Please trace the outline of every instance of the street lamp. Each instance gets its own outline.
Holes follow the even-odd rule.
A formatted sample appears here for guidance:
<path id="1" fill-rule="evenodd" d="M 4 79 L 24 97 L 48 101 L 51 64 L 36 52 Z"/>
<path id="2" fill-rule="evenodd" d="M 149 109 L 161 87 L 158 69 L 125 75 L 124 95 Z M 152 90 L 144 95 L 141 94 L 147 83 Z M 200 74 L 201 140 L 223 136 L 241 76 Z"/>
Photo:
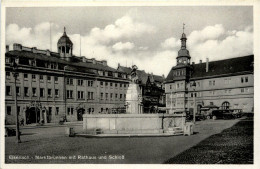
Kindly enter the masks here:
<path id="1" fill-rule="evenodd" d="M 196 117 L 196 111 L 195 113 L 196 108 L 196 104 L 195 95 L 196 84 L 194 80 L 191 86 L 194 92 L 193 95 L 194 101 L 193 99 L 194 103 L 193 116 L 193 121 L 195 125 L 196 118 L 195 115 Z"/>
<path id="2" fill-rule="evenodd" d="M 16 83 L 17 79 L 18 75 L 19 75 L 17 71 L 18 65 L 18 61 L 19 61 L 17 57 L 15 57 L 12 62 L 11 65 L 11 66 L 13 69 L 13 74 L 15 82 L 14 84 L 15 84 L 14 90 L 15 92 L 14 91 L 15 97 L 15 108 L 16 124 L 16 135 L 17 143 L 21 143 L 20 137 L 19 126 L 19 120 L 17 108 L 17 98 Z"/>

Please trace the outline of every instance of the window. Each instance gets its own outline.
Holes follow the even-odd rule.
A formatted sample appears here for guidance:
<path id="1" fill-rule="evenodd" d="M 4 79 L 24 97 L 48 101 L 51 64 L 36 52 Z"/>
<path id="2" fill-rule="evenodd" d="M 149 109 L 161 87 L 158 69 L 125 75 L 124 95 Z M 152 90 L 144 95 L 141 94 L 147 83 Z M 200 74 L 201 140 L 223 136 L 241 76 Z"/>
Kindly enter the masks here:
<path id="1" fill-rule="evenodd" d="M 214 105 L 214 103 L 212 102 L 210 102 L 210 105 Z"/>
<path id="2" fill-rule="evenodd" d="M 43 81 L 43 75 L 40 75 L 40 80 Z"/>
<path id="3" fill-rule="evenodd" d="M 91 98 L 93 101 L 94 97 L 94 92 L 91 92 Z"/>
<path id="4" fill-rule="evenodd" d="M 120 94 L 120 100 L 122 100 L 122 94 Z"/>
<path id="5" fill-rule="evenodd" d="M 17 106 L 17 114 L 20 115 L 20 106 Z"/>
<path id="6" fill-rule="evenodd" d="M 241 77 L 241 83 L 244 83 L 244 79 L 245 78 Z"/>
<path id="7" fill-rule="evenodd" d="M 226 109 L 224 110 L 229 109 L 230 103 L 228 102 L 223 102 L 222 105 L 222 109 Z"/>
<path id="8" fill-rule="evenodd" d="M 73 108 L 72 107 L 68 107 L 67 110 L 67 114 L 69 115 L 73 115 Z"/>
<path id="9" fill-rule="evenodd" d="M 32 74 L 32 78 L 35 82 L 36 78 L 36 75 L 34 74 Z"/>
<path id="10" fill-rule="evenodd" d="M 40 88 L 40 97 L 44 97 L 45 96 L 44 92 L 44 88 Z"/>
<path id="11" fill-rule="evenodd" d="M 126 88 L 126 84 L 124 84 L 124 88 Z"/>
<path id="12" fill-rule="evenodd" d="M 103 86 L 103 82 L 100 82 L 100 85 Z"/>
<path id="13" fill-rule="evenodd" d="M 212 83 L 213 86 L 215 86 L 215 80 L 213 80 Z"/>
<path id="14" fill-rule="evenodd" d="M 122 87 L 122 84 L 120 82 L 120 87 Z"/>
<path id="15" fill-rule="evenodd" d="M 108 100 L 108 93 L 106 93 L 106 100 Z"/>
<path id="16" fill-rule="evenodd" d="M 59 113 L 59 107 L 56 107 L 56 110 L 55 115 L 58 115 Z"/>
<path id="17" fill-rule="evenodd" d="M 48 97 L 52 97 L 52 89 L 48 89 Z"/>
<path id="18" fill-rule="evenodd" d="M 88 86 L 93 86 L 93 81 L 88 81 Z"/>
<path id="19" fill-rule="evenodd" d="M 83 86 L 83 80 L 82 79 L 78 79 L 78 84 L 79 86 Z"/>
<path id="20" fill-rule="evenodd" d="M 6 79 L 10 79 L 10 72 L 6 72 Z"/>
<path id="21" fill-rule="evenodd" d="M 7 96 L 11 96 L 12 92 L 11 94 L 11 86 L 6 86 L 6 94 Z"/>
<path id="22" fill-rule="evenodd" d="M 241 93 L 244 93 L 245 91 L 245 89 L 243 88 L 241 88 Z"/>
<path id="23" fill-rule="evenodd" d="M 51 114 L 52 116 L 52 107 L 49 107 L 48 111 L 50 116 Z"/>
<path id="24" fill-rule="evenodd" d="M 28 79 L 28 74 L 24 74 L 24 79 Z"/>
<path id="25" fill-rule="evenodd" d="M 10 58 L 7 58 L 5 59 L 6 63 L 10 63 Z"/>
<path id="26" fill-rule="evenodd" d="M 111 81 L 110 84 L 111 88 L 113 85 L 113 83 Z"/>
<path id="27" fill-rule="evenodd" d="M 69 99 L 73 98 L 73 90 L 67 90 L 67 98 L 71 98 Z"/>
<path id="28" fill-rule="evenodd" d="M 124 99 L 126 99 L 126 94 L 124 94 Z"/>
<path id="29" fill-rule="evenodd" d="M 84 91 L 78 91 L 78 99 L 84 99 Z"/>
<path id="30" fill-rule="evenodd" d="M 112 101 L 113 98 L 113 93 L 110 93 L 110 97 Z"/>
<path id="31" fill-rule="evenodd" d="M 172 85 L 170 85 L 170 89 L 172 89 Z"/>
<path id="32" fill-rule="evenodd" d="M 100 99 L 103 100 L 103 93 L 100 94 Z"/>
<path id="33" fill-rule="evenodd" d="M 73 85 L 73 79 L 71 78 L 67 78 L 67 85 Z"/>
<path id="34" fill-rule="evenodd" d="M 249 82 L 248 81 L 248 77 L 245 77 L 245 83 Z"/>
<path id="35" fill-rule="evenodd" d="M 11 115 L 11 106 L 7 106 L 7 115 Z"/>
<path id="36" fill-rule="evenodd" d="M 36 88 L 32 88 L 32 94 L 33 96 L 37 96 L 36 92 Z"/>
<path id="37" fill-rule="evenodd" d="M 105 86 L 108 86 L 108 82 L 105 82 Z"/>
<path id="38" fill-rule="evenodd" d="M 20 87 L 16 87 L 16 92 L 17 96 L 20 96 Z"/>
<path id="39" fill-rule="evenodd" d="M 58 83 L 58 77 L 56 76 L 54 78 L 56 83 L 57 81 Z"/>
<path id="40" fill-rule="evenodd" d="M 177 88 L 179 88 L 179 83 L 177 83 Z"/>
<path id="41" fill-rule="evenodd" d="M 47 76 L 48 83 L 49 82 L 51 81 L 51 76 Z"/>
<path id="42" fill-rule="evenodd" d="M 25 96 L 29 96 L 29 91 L 28 87 L 24 87 L 24 94 Z"/>
<path id="43" fill-rule="evenodd" d="M 117 99 L 118 98 L 118 94 L 115 94 L 115 98 Z"/>
<path id="44" fill-rule="evenodd" d="M 55 97 L 59 97 L 59 89 L 55 89 Z"/>
<path id="45" fill-rule="evenodd" d="M 117 83 L 115 83 L 115 87 L 117 87 Z"/>

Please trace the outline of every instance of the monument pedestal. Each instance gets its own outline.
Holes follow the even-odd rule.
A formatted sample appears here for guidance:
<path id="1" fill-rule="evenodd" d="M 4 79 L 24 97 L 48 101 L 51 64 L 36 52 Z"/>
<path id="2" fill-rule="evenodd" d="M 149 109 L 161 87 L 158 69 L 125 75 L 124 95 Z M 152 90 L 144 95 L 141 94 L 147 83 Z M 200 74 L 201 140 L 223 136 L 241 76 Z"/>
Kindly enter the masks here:
<path id="1" fill-rule="evenodd" d="M 126 109 L 126 113 L 131 114 L 142 114 L 143 112 L 143 107 L 141 101 L 142 101 L 141 92 L 139 85 L 133 82 L 131 84 L 130 82 L 126 95 L 126 105 L 127 103 Z"/>

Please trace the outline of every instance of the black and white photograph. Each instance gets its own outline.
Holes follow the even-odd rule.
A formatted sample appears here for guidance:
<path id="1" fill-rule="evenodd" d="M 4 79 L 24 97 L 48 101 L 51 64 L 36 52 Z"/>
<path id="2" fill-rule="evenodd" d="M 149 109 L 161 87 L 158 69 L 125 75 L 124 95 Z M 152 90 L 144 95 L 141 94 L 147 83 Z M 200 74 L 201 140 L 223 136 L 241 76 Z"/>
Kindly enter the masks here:
<path id="1" fill-rule="evenodd" d="M 132 4 L 110 5 L 100 4 L 62 6 L 61 2 L 58 6 L 36 6 L 2 6 L 2 30 L 1 73 L 1 137 L 2 165 L 21 164 L 36 164 L 44 166 L 46 164 L 115 164 L 159 164 L 170 167 L 181 164 L 211 164 L 222 166 L 231 164 L 236 165 L 240 164 L 253 167 L 257 164 L 254 136 L 257 130 L 254 126 L 254 119 L 256 118 L 257 102 L 254 98 L 255 85 L 254 71 L 259 65 L 255 64 L 254 47 L 255 28 L 254 4 L 248 5 L 155 5 L 136 5 Z"/>

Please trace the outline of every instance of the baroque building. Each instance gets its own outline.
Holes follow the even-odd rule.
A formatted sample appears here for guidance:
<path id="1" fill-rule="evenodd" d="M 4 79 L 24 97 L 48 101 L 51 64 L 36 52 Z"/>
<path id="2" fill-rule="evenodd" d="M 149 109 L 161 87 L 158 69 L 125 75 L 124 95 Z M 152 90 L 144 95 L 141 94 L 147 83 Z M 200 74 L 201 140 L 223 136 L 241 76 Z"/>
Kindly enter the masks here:
<path id="1" fill-rule="evenodd" d="M 184 32 L 181 37 L 181 48 L 178 52 L 177 61 L 177 65 L 173 66 L 168 75 L 165 82 L 166 104 L 167 112 L 169 113 L 182 112 L 187 111 L 200 113 L 205 108 L 215 107 L 221 109 L 241 109 L 245 112 L 253 112 L 254 108 L 254 57 L 253 55 L 209 62 L 208 58 L 205 62 L 200 61 L 200 63 L 195 64 L 194 62 L 190 62 L 191 57 L 187 49 L 186 44 L 187 39 Z"/>
<path id="2" fill-rule="evenodd" d="M 121 113 L 125 112 L 125 101 L 126 93 L 130 80 L 128 74 L 117 70 L 108 66 L 106 60 L 98 61 L 93 58 L 89 59 L 83 56 L 77 57 L 73 55 L 73 44 L 70 39 L 66 34 L 65 27 L 64 32 L 57 44 L 58 52 L 54 52 L 47 50 L 40 50 L 34 47 L 30 48 L 17 44 L 13 44 L 13 50 L 9 51 L 9 47 L 7 46 L 5 57 L 5 68 L 6 72 L 5 91 L 5 119 L 7 124 L 15 124 L 15 108 L 14 104 L 15 96 L 15 88 L 12 64 L 14 59 L 18 66 L 17 69 L 18 74 L 16 86 L 17 103 L 17 107 L 19 115 L 19 120 L 24 119 L 26 123 L 37 123 L 43 120 L 45 123 L 54 122 L 58 122 L 61 118 L 65 117 L 67 121 L 78 121 L 82 120 L 82 115 L 86 113 L 90 114 L 99 113 Z"/>

